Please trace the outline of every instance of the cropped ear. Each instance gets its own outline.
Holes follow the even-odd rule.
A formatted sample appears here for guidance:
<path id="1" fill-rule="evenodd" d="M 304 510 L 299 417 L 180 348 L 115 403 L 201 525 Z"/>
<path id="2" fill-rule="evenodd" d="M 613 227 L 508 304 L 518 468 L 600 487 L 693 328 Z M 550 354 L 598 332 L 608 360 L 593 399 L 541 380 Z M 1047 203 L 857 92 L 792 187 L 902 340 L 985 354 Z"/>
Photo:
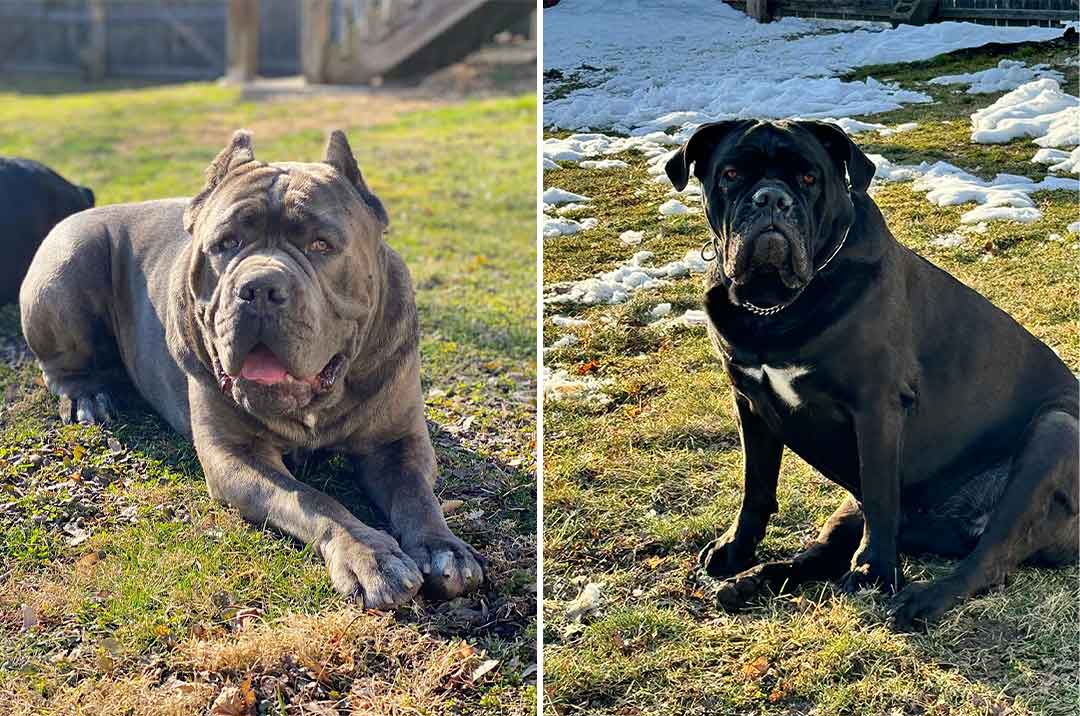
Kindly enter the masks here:
<path id="1" fill-rule="evenodd" d="M 241 129 L 235 132 L 227 145 L 215 158 L 205 170 L 206 183 L 203 189 L 189 203 L 185 210 L 183 217 L 185 232 L 192 233 L 194 224 L 202 207 L 207 199 L 222 182 L 229 172 L 241 165 L 254 160 L 251 134 L 249 130 Z"/>
<path id="2" fill-rule="evenodd" d="M 869 186 L 876 171 L 876 166 L 838 125 L 832 123 L 808 120 L 801 120 L 796 123 L 808 130 L 815 136 L 838 165 L 846 173 L 853 191 L 864 193 Z"/>
<path id="3" fill-rule="evenodd" d="M 375 214 L 379 221 L 385 225 L 389 223 L 388 216 L 382 203 L 368 188 L 363 178 L 344 131 L 334 130 L 329 137 L 323 162 L 333 167 L 347 179 L 356 189 L 364 201 Z"/>
<path id="4" fill-rule="evenodd" d="M 751 124 L 753 120 L 728 120 L 719 122 L 701 125 L 684 145 L 665 165 L 665 171 L 677 191 L 682 191 L 689 182 L 691 165 L 702 158 L 734 130 Z"/>

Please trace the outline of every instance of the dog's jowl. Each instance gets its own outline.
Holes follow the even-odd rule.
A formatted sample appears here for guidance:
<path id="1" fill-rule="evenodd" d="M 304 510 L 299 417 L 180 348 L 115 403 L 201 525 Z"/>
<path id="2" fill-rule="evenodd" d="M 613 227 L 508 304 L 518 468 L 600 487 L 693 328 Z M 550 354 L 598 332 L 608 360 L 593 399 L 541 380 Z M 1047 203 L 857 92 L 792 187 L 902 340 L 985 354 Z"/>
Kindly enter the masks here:
<path id="1" fill-rule="evenodd" d="M 902 628 L 933 619 L 960 600 L 998 584 L 1020 564 L 1063 565 L 1077 560 L 1078 454 L 1078 380 L 1056 354 L 988 300 L 895 241 L 867 190 L 876 167 L 836 125 L 809 121 L 772 122 L 745 120 L 703 125 L 665 166 L 670 180 L 681 191 L 692 173 L 701 183 L 715 260 L 707 274 L 705 302 L 711 338 L 732 383 L 744 454 L 744 492 L 740 509 L 728 531 L 701 551 L 701 565 L 712 576 L 724 579 L 717 596 L 722 607 L 737 608 L 765 589 L 776 591 L 811 580 L 836 579 L 849 591 L 873 585 L 895 593 L 891 606 L 893 621 Z M 781 456 L 785 445 L 850 493 L 806 550 L 788 560 L 757 563 L 754 552 L 774 511 Z M 901 555 L 929 553 L 961 559 L 952 573 L 930 582 L 905 584 Z"/>
<path id="2" fill-rule="evenodd" d="M 419 371 L 418 322 L 408 270 L 383 238 L 388 219 L 382 204 L 368 189 L 343 133 L 333 132 L 322 163 L 265 163 L 255 159 L 249 134 L 240 130 L 208 168 L 205 188 L 194 198 L 111 206 L 83 212 L 59 224 L 44 241 L 20 289 L 23 332 L 67 421 L 98 422 L 109 419 L 114 409 L 102 372 L 109 355 L 116 353 L 141 395 L 179 432 L 192 438 L 212 496 L 236 507 L 250 522 L 272 525 L 314 547 L 325 559 L 334 588 L 375 608 L 393 607 L 410 599 L 421 587 L 434 596 L 451 597 L 475 588 L 484 577 L 477 554 L 449 530 L 433 491 L 435 457 L 425 421 Z M 289 473 L 283 455 L 313 449 L 331 449 L 355 457 L 357 478 L 391 525 L 393 536 L 363 524 L 340 503 Z"/>

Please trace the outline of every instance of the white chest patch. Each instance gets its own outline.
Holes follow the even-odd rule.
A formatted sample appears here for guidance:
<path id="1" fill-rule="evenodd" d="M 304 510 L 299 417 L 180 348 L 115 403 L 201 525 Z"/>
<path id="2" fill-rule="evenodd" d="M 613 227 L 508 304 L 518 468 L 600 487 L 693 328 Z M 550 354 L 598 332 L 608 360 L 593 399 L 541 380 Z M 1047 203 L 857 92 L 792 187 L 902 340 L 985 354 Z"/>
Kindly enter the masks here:
<path id="1" fill-rule="evenodd" d="M 809 373 L 810 369 L 805 366 L 793 365 L 782 367 L 763 365 L 756 367 L 747 367 L 735 365 L 735 367 L 743 373 L 759 381 L 768 380 L 768 385 L 780 400 L 794 410 L 802 403 L 793 386 L 796 379 Z"/>

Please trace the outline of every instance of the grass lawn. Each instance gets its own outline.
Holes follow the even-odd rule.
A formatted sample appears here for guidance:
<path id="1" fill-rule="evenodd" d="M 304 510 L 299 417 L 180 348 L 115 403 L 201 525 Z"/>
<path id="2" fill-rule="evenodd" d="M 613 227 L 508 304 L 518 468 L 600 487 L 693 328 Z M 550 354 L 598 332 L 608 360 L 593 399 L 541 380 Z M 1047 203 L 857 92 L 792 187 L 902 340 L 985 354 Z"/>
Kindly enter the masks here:
<path id="1" fill-rule="evenodd" d="M 330 128 L 345 128 L 368 183 L 386 204 L 391 217 L 390 241 L 413 272 L 422 324 L 423 381 L 442 476 L 436 488 L 453 530 L 489 558 L 488 580 L 479 593 L 444 603 L 416 601 L 392 614 L 361 612 L 333 592 L 320 558 L 279 533 L 245 524 L 236 511 L 209 500 L 192 446 L 177 436 L 132 393 L 118 422 L 107 429 L 62 426 L 20 339 L 16 306 L 0 307 L 0 699 L 4 714 L 204 714 L 225 687 L 233 687 L 241 705 L 254 701 L 259 714 L 527 714 L 535 712 L 535 97 L 527 96 L 455 103 L 377 96 L 299 98 L 255 104 L 240 101 L 237 91 L 208 84 L 88 88 L 25 80 L 0 86 L 0 154 L 41 159 L 73 181 L 93 187 L 99 205 L 196 193 L 205 167 L 238 126 L 252 129 L 258 159 L 318 161 Z M 301 477 L 341 498 L 363 518 L 379 520 L 350 486 L 348 466 L 336 459 L 306 467 Z"/>
<path id="2" fill-rule="evenodd" d="M 647 313 L 661 301 L 673 304 L 672 317 L 700 307 L 700 278 L 676 280 L 616 306 L 547 305 L 544 324 L 546 346 L 570 332 L 580 341 L 547 353 L 545 365 L 598 380 L 609 402 L 558 401 L 545 403 L 545 565 L 544 569 L 545 711 L 551 715 L 757 714 L 1002 716 L 1074 714 L 1079 699 L 1078 570 L 1020 570 L 1006 587 L 960 605 L 926 634 L 897 634 L 886 627 L 885 600 L 874 594 L 847 595 L 817 583 L 731 616 L 714 607 L 711 581 L 695 573 L 697 550 L 730 524 L 741 497 L 741 454 L 729 386 L 702 330 L 667 321 L 649 326 Z M 979 291 L 1056 349 L 1074 370 L 1080 365 L 1080 336 L 1077 331 L 1077 239 L 1065 227 L 1080 218 L 1073 192 L 1046 192 L 1033 195 L 1045 217 L 1031 225 L 997 221 L 952 249 L 930 243 L 936 236 L 956 230 L 967 206 L 940 208 L 904 183 L 881 185 L 875 196 L 896 238 Z M 591 170 L 569 165 L 545 172 L 544 184 L 592 197 L 592 202 L 569 217 L 598 217 L 597 228 L 544 241 L 544 283 L 579 280 L 613 268 L 641 249 L 654 252 L 657 267 L 699 247 L 707 234 L 701 214 L 661 218 L 657 210 L 669 188 L 650 183 L 642 156 L 626 152 L 629 169 Z M 886 137 L 866 133 L 855 138 L 864 148 L 902 162 L 944 159 L 985 178 L 1004 171 L 1044 177 L 1046 167 L 1027 163 L 1037 148 L 1028 139 L 990 147 L 970 144 L 968 115 L 1001 95 L 962 95 L 963 88 L 928 87 L 924 81 L 937 75 L 991 67 L 1000 57 L 971 57 L 887 67 L 891 79 L 932 92 L 937 102 L 863 119 L 888 123 L 919 121 L 919 129 Z M 790 555 L 803 547 L 841 500 L 844 493 L 787 451 L 778 496 L 780 507 L 758 552 L 764 560 Z M 578 626 L 566 611 L 586 581 L 601 584 L 599 610 Z M 1056 64 L 1074 89 L 1078 81 L 1074 53 L 1025 51 L 1023 60 Z M 943 573 L 952 567 L 947 560 L 908 560 L 905 569 L 910 581 Z M 627 248 L 617 238 L 628 229 L 645 232 L 644 244 Z M 555 313 L 587 320 L 586 327 L 555 326 Z"/>

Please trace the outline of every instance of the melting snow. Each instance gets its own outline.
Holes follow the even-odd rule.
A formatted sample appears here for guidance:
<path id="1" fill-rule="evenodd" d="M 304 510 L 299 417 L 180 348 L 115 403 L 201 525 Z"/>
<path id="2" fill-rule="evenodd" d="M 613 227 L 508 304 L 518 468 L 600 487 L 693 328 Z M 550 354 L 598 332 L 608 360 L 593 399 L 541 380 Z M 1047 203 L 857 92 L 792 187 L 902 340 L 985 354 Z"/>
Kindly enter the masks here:
<path id="1" fill-rule="evenodd" d="M 653 252 L 643 251 L 637 252 L 628 262 L 613 270 L 585 280 L 551 286 L 551 295 L 545 296 L 544 303 L 574 303 L 586 305 L 605 304 L 617 304 L 625 302 L 633 292 L 642 289 L 651 289 L 665 284 L 667 279 L 689 276 L 693 273 L 705 273 L 706 264 L 697 250 L 689 250 L 682 259 L 657 267 L 646 266 L 654 257 Z"/>
<path id="2" fill-rule="evenodd" d="M 1005 143 L 1021 137 L 1034 137 L 1034 143 L 1041 147 L 1053 147 L 1074 146 L 1080 144 L 1080 99 L 1062 91 L 1057 81 L 1050 79 L 1041 79 L 1023 85 L 1003 96 L 988 107 L 977 111 L 971 115 L 972 131 L 971 138 L 973 142 L 986 144 Z"/>
<path id="3" fill-rule="evenodd" d="M 895 165 L 880 155 L 868 155 L 878 168 L 875 181 L 903 181 L 914 180 L 913 190 L 926 193 L 927 201 L 939 206 L 950 206 L 973 202 L 980 205 L 961 216 L 962 224 L 976 224 L 983 221 L 998 220 L 1012 220 L 1026 223 L 1038 220 L 1042 215 L 1029 195 L 1038 191 L 1061 190 L 1080 191 L 1080 180 L 1049 176 L 1038 182 L 1023 176 L 999 174 L 991 181 L 985 181 L 946 162 L 916 165 Z"/>
<path id="4" fill-rule="evenodd" d="M 650 158 L 667 152 L 672 145 L 682 144 L 686 137 L 674 137 L 657 130 L 643 136 L 625 137 L 615 137 L 600 133 L 583 133 L 573 134 L 563 139 L 549 138 L 544 141 L 543 148 L 544 157 L 555 162 L 580 162 L 589 158 L 616 154 L 635 149 Z M 608 166 L 594 168 L 609 168 Z"/>
<path id="5" fill-rule="evenodd" d="M 983 94 L 1011 90 L 1036 79 L 1049 78 L 1060 82 L 1064 81 L 1064 76 L 1042 64 L 1029 67 L 1023 62 L 1014 60 L 1002 59 L 996 67 L 972 73 L 942 76 L 930 80 L 930 84 L 943 85 L 965 84 L 970 86 L 966 92 L 970 94 Z"/>
<path id="6" fill-rule="evenodd" d="M 601 408 L 611 402 L 611 397 L 602 391 L 606 382 L 590 376 L 571 376 L 565 369 L 552 370 L 545 366 L 543 372 L 544 398 L 545 402 L 563 402 L 574 403 L 595 408 Z"/>
<path id="7" fill-rule="evenodd" d="M 555 218 L 544 215 L 543 234 L 544 238 L 551 238 L 564 235 L 570 235 L 575 234 L 581 231 L 591 229 L 598 225 L 598 219 L 592 217 L 583 219 L 580 222 L 575 220 L 564 218 Z"/>
<path id="8" fill-rule="evenodd" d="M 588 197 L 555 187 L 544 190 L 542 199 L 545 204 L 555 205 L 573 202 L 587 202 L 592 200 Z"/>
<path id="9" fill-rule="evenodd" d="M 659 211 L 661 215 L 666 216 L 682 215 L 691 213 L 691 209 L 677 200 L 671 199 L 660 206 Z"/>
<path id="10" fill-rule="evenodd" d="M 577 344 L 581 340 L 576 336 L 571 334 L 567 334 L 556 340 L 551 345 L 544 348 L 545 356 L 548 352 Z"/>
<path id="11" fill-rule="evenodd" d="M 672 305 L 669 303 L 661 303 L 652 308 L 648 316 L 653 320 L 650 322 L 655 322 L 660 320 L 667 316 L 672 311 Z"/>
<path id="12" fill-rule="evenodd" d="M 603 170 L 619 168 L 625 168 L 629 167 L 629 164 L 621 160 L 611 159 L 605 160 L 585 160 L 580 162 L 579 165 L 584 168 L 599 169 Z"/>
<path id="13" fill-rule="evenodd" d="M 544 105 L 545 125 L 566 128 L 608 127 L 620 133 L 635 134 L 734 117 L 816 117 L 870 114 L 895 109 L 903 104 L 930 101 L 929 96 L 872 79 L 842 82 L 838 75 L 863 65 L 926 59 L 948 51 L 987 43 L 1050 39 L 1061 35 L 1061 28 L 999 27 L 950 22 L 892 28 L 873 23 L 827 22 L 789 18 L 762 25 L 717 0 L 593 0 L 589 2 L 567 2 L 545 11 L 544 68 L 582 73 L 582 65 L 607 68 L 584 77 L 586 85 Z"/>

